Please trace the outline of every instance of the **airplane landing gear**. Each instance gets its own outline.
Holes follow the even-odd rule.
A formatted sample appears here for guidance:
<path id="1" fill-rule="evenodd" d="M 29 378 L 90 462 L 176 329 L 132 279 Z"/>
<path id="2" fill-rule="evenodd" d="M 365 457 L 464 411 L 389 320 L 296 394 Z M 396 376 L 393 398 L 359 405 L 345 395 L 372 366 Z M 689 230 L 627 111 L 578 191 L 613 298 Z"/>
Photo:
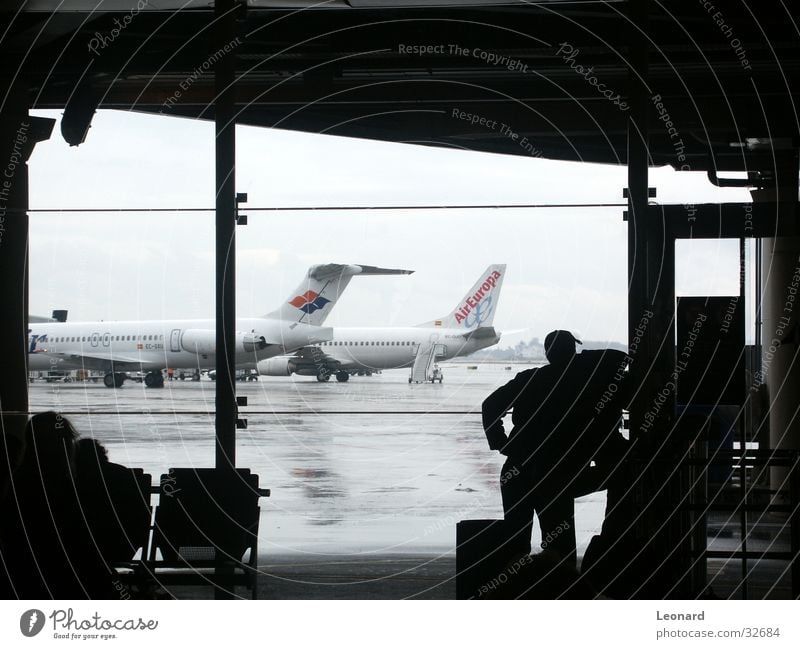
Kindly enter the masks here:
<path id="1" fill-rule="evenodd" d="M 161 372 L 149 372 L 144 379 L 145 386 L 148 388 L 164 388 L 164 378 Z"/>
<path id="2" fill-rule="evenodd" d="M 325 368 L 321 368 L 318 372 L 317 377 L 318 382 L 325 382 L 329 381 L 331 376 L 330 371 Z"/>
<path id="3" fill-rule="evenodd" d="M 338 382 L 346 382 L 350 379 L 350 374 L 346 371 L 341 370 L 336 372 L 336 378 Z"/>
<path id="4" fill-rule="evenodd" d="M 126 378 L 125 374 L 121 373 L 107 373 L 104 377 L 104 385 L 108 388 L 118 388 L 122 386 Z"/>

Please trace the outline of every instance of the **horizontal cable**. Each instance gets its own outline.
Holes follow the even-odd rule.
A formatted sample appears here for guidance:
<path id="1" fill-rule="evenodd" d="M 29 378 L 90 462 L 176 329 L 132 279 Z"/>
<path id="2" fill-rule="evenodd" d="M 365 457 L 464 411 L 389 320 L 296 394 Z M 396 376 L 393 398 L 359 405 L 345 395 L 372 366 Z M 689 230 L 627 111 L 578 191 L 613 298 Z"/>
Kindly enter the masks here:
<path id="1" fill-rule="evenodd" d="M 253 212 L 263 211 L 268 212 L 329 211 L 401 211 L 424 210 L 467 210 L 490 209 L 507 209 L 606 208 L 628 207 L 628 203 L 541 203 L 539 204 L 495 204 L 473 205 L 413 205 L 405 206 L 401 205 L 379 206 L 320 206 L 250 207 L 243 204 L 239 204 L 239 210 Z M 50 213 L 95 213 L 108 212 L 112 213 L 185 212 L 198 212 L 211 213 L 215 212 L 215 208 L 178 207 L 171 208 L 40 208 L 28 210 L 9 208 L 7 212 Z"/>

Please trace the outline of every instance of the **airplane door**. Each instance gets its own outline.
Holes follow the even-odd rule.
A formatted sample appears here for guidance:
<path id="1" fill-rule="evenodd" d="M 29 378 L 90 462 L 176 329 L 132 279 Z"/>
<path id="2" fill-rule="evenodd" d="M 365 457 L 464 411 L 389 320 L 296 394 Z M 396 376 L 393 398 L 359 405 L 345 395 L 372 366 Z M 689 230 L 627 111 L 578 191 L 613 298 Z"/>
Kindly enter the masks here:
<path id="1" fill-rule="evenodd" d="M 103 346 L 108 347 L 110 344 L 110 334 L 111 333 L 107 332 L 103 334 L 102 342 Z"/>
<path id="2" fill-rule="evenodd" d="M 180 342 L 181 329 L 172 329 L 170 336 L 170 352 L 181 352 Z"/>
<path id="3" fill-rule="evenodd" d="M 91 346 L 93 347 L 97 347 L 99 343 L 99 339 L 100 339 L 99 333 L 96 332 L 91 334 Z"/>

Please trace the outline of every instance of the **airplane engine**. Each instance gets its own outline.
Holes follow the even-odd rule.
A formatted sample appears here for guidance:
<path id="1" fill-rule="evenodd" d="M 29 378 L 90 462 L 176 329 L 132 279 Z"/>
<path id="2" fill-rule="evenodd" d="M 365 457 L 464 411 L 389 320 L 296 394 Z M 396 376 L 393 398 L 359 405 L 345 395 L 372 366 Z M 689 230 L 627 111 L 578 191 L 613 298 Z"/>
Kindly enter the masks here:
<path id="1" fill-rule="evenodd" d="M 216 340 L 214 330 L 208 329 L 187 329 L 182 333 L 180 341 L 181 346 L 185 351 L 196 354 L 207 355 L 215 353 L 215 346 Z"/>
<path id="2" fill-rule="evenodd" d="M 271 376 L 289 376 L 294 372 L 295 366 L 291 359 L 277 357 L 263 360 L 257 364 L 257 370 L 260 375 Z"/>
<path id="3" fill-rule="evenodd" d="M 260 351 L 267 347 L 267 343 L 265 337 L 255 333 L 237 333 L 236 338 L 236 352 L 239 353 L 242 351 L 246 353 L 250 353 Z"/>
<path id="4" fill-rule="evenodd" d="M 216 332 L 211 329 L 186 329 L 181 336 L 181 347 L 187 352 L 204 355 L 210 355 L 215 353 L 216 343 Z M 268 345 L 264 336 L 254 333 L 236 332 L 235 354 L 251 353 L 262 350 Z"/>

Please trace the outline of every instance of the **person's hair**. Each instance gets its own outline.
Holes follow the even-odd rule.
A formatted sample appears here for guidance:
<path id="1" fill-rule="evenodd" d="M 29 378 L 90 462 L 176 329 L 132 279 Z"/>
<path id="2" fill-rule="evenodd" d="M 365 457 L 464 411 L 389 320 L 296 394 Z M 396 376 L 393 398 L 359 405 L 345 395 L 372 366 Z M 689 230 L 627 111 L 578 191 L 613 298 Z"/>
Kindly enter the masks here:
<path id="1" fill-rule="evenodd" d="M 25 462 L 32 460 L 33 456 L 37 456 L 39 462 L 45 462 L 57 458 L 66 458 L 71 460 L 74 454 L 75 444 L 79 436 L 70 421 L 58 413 L 51 411 L 47 411 L 33 416 L 28 422 L 26 429 L 26 449 Z"/>
<path id="2" fill-rule="evenodd" d="M 558 330 L 550 332 L 546 337 L 544 344 L 545 354 L 549 363 L 560 363 L 569 361 L 571 357 L 576 354 L 576 341 L 573 335 L 567 331 Z"/>
<path id="3" fill-rule="evenodd" d="M 109 462 L 108 451 L 99 441 L 93 438 L 81 438 L 76 445 L 76 461 L 79 465 L 83 463 L 89 463 L 96 464 Z"/>

